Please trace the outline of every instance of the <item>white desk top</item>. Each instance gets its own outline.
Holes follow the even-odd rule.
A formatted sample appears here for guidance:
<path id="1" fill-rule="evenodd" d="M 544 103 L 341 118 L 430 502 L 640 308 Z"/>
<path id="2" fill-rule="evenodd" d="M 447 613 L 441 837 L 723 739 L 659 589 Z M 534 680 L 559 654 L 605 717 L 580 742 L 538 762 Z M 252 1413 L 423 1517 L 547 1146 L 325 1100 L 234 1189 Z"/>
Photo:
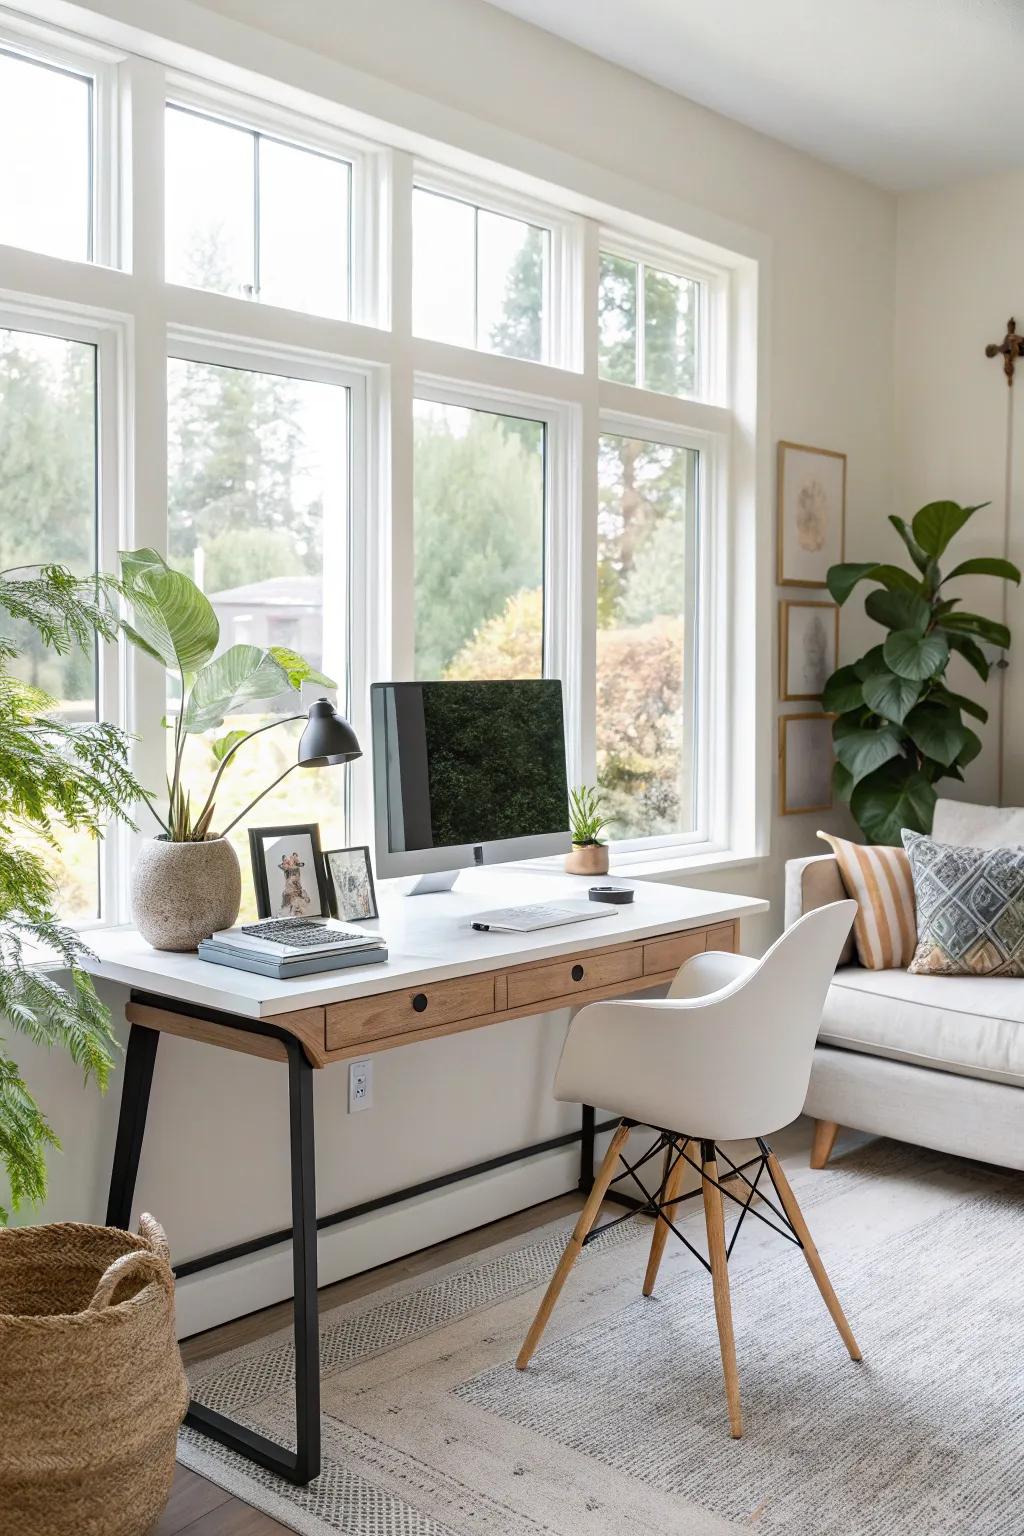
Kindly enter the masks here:
<path id="1" fill-rule="evenodd" d="M 476 932 L 470 925 L 479 913 L 515 904 L 585 897 L 592 879 L 504 867 L 462 872 L 455 891 L 412 897 L 389 890 L 380 894 L 381 920 L 363 926 L 387 936 L 389 962 L 282 981 L 203 962 L 195 954 L 153 950 L 133 928 L 116 928 L 86 937 L 97 958 L 84 963 L 95 976 L 168 997 L 256 1019 L 493 969 L 558 957 L 567 953 L 735 919 L 768 910 L 766 900 L 649 882 L 614 880 L 609 883 L 634 887 L 634 903 L 609 909 L 614 915 L 525 934 Z"/>

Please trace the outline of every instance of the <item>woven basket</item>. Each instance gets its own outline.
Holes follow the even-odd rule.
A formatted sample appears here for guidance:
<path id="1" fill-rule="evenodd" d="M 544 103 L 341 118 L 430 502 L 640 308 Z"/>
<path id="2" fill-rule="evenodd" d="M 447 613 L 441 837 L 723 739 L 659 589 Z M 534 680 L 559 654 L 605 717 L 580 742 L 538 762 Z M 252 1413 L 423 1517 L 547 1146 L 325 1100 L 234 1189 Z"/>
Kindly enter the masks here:
<path id="1" fill-rule="evenodd" d="M 174 1281 L 165 1234 L 153 1217 L 142 1215 L 139 1237 L 117 1229 L 70 1223 L 0 1231 L 0 1536 L 142 1536 L 163 1511 L 173 1479 L 177 1428 L 187 1407 L 188 1392 L 174 1331 Z"/>

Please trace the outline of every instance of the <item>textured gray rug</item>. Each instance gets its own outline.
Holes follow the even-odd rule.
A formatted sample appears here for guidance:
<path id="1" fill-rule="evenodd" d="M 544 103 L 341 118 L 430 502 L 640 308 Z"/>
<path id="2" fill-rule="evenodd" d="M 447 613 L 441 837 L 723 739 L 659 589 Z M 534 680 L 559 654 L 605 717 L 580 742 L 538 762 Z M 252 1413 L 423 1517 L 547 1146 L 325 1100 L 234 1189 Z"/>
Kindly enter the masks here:
<path id="1" fill-rule="evenodd" d="M 792 1536 L 1011 1536 L 1024 1530 L 1024 1185 L 1016 1176 L 892 1143 L 874 1141 L 818 1174 L 787 1161 L 787 1168 L 866 1360 L 850 1362 L 797 1249 L 748 1218 L 730 1266 L 745 1428 L 741 1442 L 729 1439 L 709 1277 L 671 1238 L 655 1298 L 639 1296 L 651 1224 L 630 1220 L 589 1247 L 570 1280 L 529 1372 L 516 1373 L 511 1363 L 565 1239 L 565 1222 L 330 1312 L 322 1317 L 324 1472 L 308 1489 L 295 1489 L 188 1430 L 180 1437 L 179 1460 L 298 1532 L 324 1536 L 715 1536 L 737 1530 Z M 284 1333 L 207 1362 L 191 1372 L 195 1397 L 287 1442 L 291 1436 L 292 1345 Z M 700 1243 L 701 1217 L 692 1202 L 686 1231 Z"/>

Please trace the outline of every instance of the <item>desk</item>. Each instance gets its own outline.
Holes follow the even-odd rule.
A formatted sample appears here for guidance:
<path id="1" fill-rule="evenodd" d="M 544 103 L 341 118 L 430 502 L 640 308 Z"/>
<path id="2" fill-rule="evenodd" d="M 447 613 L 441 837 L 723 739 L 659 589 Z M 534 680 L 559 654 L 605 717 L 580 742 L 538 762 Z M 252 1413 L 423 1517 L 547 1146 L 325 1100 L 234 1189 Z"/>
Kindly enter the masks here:
<path id="1" fill-rule="evenodd" d="M 527 1147 L 329 1216 L 316 1216 L 312 1073 L 339 1062 L 439 1036 L 665 985 L 685 960 L 706 949 L 735 949 L 741 917 L 768 909 L 765 900 L 638 882 L 634 903 L 581 923 L 525 934 L 477 933 L 472 918 L 494 907 L 583 896 L 588 881 L 560 875 L 495 869 L 466 872 L 455 891 L 414 897 L 382 895 L 379 927 L 389 939 L 389 962 L 282 982 L 209 964 L 192 955 L 155 951 L 133 930 L 114 929 L 90 939 L 96 956 L 87 965 L 99 977 L 131 988 L 126 1014 L 130 1027 L 107 1213 L 108 1225 L 129 1227 L 160 1032 L 279 1061 L 288 1067 L 292 1226 L 178 1267 L 181 1276 L 279 1242 L 291 1241 L 293 1253 L 296 1417 L 296 1448 L 293 1452 L 202 1405 L 191 1406 L 185 1422 L 293 1482 L 305 1485 L 320 1468 L 319 1361 L 316 1230 L 575 1139 L 581 1142 L 581 1187 L 588 1190 L 593 1176 L 595 1109 L 583 1105 L 581 1131 Z"/>

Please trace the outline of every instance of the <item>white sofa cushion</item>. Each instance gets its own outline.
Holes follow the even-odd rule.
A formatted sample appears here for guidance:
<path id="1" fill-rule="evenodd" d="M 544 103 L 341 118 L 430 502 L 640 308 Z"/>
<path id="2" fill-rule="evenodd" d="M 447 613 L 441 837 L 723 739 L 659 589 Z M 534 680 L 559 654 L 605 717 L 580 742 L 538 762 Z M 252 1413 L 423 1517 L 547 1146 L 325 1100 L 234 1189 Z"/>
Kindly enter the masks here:
<path id="1" fill-rule="evenodd" d="M 838 971 L 827 995 L 819 1037 L 821 1043 L 951 1072 L 1024 1087 L 1024 982 L 1014 978 L 914 975 L 902 970 L 873 971 L 851 966 Z"/>
<path id="2" fill-rule="evenodd" d="M 991 849 L 1024 845 L 1024 808 L 987 806 L 941 798 L 936 801 L 931 835 L 936 841 L 948 844 Z"/>

